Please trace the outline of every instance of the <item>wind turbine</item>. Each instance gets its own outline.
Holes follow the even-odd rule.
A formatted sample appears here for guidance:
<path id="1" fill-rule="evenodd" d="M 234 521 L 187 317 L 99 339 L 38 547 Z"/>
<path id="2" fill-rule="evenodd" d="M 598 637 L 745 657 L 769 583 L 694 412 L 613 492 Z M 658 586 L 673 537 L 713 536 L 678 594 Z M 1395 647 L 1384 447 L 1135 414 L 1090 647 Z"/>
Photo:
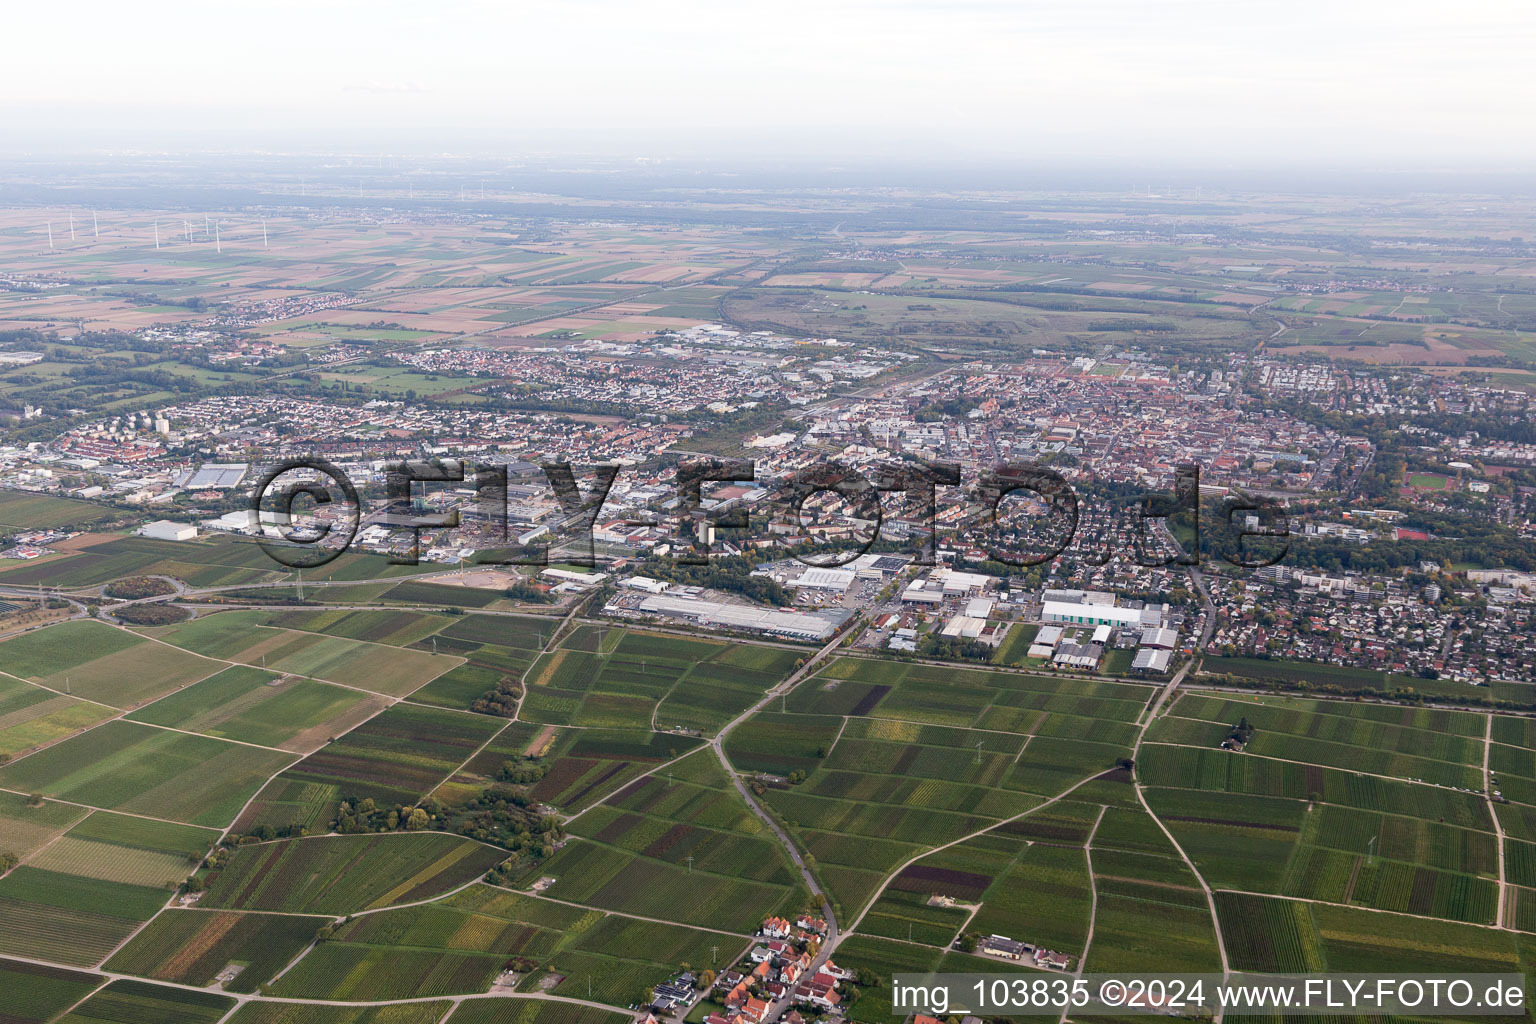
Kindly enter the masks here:
<path id="1" fill-rule="evenodd" d="M 264 249 L 268 248 L 268 237 L 265 219 L 262 219 L 263 241 L 263 247 Z"/>
<path id="2" fill-rule="evenodd" d="M 214 234 L 216 245 L 216 252 L 221 254 L 222 250 L 219 235 L 218 223 L 215 221 L 214 228 Z"/>
<path id="3" fill-rule="evenodd" d="M 54 250 L 54 242 L 51 227 L 51 220 L 48 223 L 48 235 L 50 252 Z"/>
<path id="4" fill-rule="evenodd" d="M 160 250 L 160 236 L 158 228 L 158 220 L 157 218 L 154 225 L 155 245 L 156 250 Z"/>
<path id="5" fill-rule="evenodd" d="M 72 210 L 69 214 L 69 223 L 70 235 L 72 243 L 76 240 Z"/>
<path id="6" fill-rule="evenodd" d="M 92 210 L 93 228 L 93 233 L 96 240 L 99 240 L 99 226 L 96 211 Z"/>
<path id="7" fill-rule="evenodd" d="M 209 232 L 209 217 L 205 212 L 205 239 Z"/>

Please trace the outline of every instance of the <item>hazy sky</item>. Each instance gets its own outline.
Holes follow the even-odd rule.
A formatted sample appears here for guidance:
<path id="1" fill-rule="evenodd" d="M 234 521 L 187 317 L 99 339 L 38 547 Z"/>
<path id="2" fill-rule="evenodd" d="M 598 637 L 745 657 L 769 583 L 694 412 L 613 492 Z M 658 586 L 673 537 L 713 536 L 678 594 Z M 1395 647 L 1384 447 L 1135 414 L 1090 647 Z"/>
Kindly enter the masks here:
<path id="1" fill-rule="evenodd" d="M 575 0 L 536 2 L 329 0 L 21 3 L 7 7 L 5 60 L 0 61 L 0 151 L 181 145 L 254 148 L 312 147 L 394 152 L 446 149 L 508 155 L 541 152 L 698 157 L 1137 159 L 1435 166 L 1536 166 L 1536 4 L 1528 0 L 1082 0 L 1075 2 L 780 0 L 771 3 Z"/>

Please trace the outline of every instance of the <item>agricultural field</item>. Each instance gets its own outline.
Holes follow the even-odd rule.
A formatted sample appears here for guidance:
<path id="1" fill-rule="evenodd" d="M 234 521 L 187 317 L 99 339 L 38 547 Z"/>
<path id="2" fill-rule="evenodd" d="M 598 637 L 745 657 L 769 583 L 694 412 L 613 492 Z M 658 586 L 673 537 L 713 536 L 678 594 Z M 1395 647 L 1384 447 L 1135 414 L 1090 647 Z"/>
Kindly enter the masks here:
<path id="1" fill-rule="evenodd" d="M 96 502 L 9 490 L 0 490 L 0 532 L 14 532 L 43 529 L 68 530 L 86 528 L 106 520 L 131 517 L 135 514 L 117 510 Z"/>
<path id="2" fill-rule="evenodd" d="M 219 834 L 215 831 L 97 811 L 63 835 L 44 846 L 0 880 L 0 952 L 47 959 L 74 966 L 92 966 L 165 905 L 176 882 L 190 875 Z"/>
<path id="3" fill-rule="evenodd" d="M 1496 805 L 1496 812 L 1509 840 L 1506 852 L 1512 864 L 1510 881 L 1528 888 L 1536 887 L 1536 848 L 1530 844 L 1536 843 L 1536 751 L 1536 725 L 1529 719 L 1494 717 L 1491 727 L 1489 754 L 1494 790 L 1509 802 Z M 1530 896 L 1521 896 L 1521 907 L 1534 906 Z"/>
<path id="4" fill-rule="evenodd" d="M 172 909 L 162 912 L 103 965 L 108 970 L 157 980 L 201 987 L 209 985 L 231 964 L 241 968 L 235 979 L 222 985 L 226 992 L 253 993 L 290 962 L 313 940 L 318 929 L 329 922 L 330 918 L 213 911 L 198 909 Z"/>
<path id="5" fill-rule="evenodd" d="M 432 1001 L 380 1006 L 354 1006 L 261 1000 L 244 1003 L 229 1021 L 241 1024 L 437 1024 L 452 1007 L 447 1001 Z"/>
<path id="6" fill-rule="evenodd" d="M 272 782 L 274 786 L 294 782 L 333 788 L 337 798 L 373 799 L 382 804 L 412 804 L 432 791 L 507 725 L 504 720 L 402 703 L 391 707 L 302 760 Z"/>
<path id="7" fill-rule="evenodd" d="M 451 1024 L 623 1024 L 629 1017 L 628 1013 L 606 1012 L 591 1007 L 555 1002 L 543 1002 L 530 999 L 503 998 L 466 1001 L 458 1006 L 450 1018 Z"/>
<path id="8" fill-rule="evenodd" d="M 59 1020 L 59 1024 L 144 1024 L 151 1021 L 162 1021 L 177 1024 L 215 1024 L 236 1005 L 233 998 L 213 992 L 199 992 L 128 980 L 115 980 Z"/>
<path id="9" fill-rule="evenodd" d="M 676 971 L 676 964 L 689 963 L 701 970 L 731 962 L 751 945 L 751 941 L 676 925 L 637 920 L 609 914 L 573 935 L 563 947 L 540 966 L 544 972 L 561 975 L 563 980 L 550 990 L 556 994 L 586 999 L 588 990 L 596 1001 L 625 1005 Z M 523 989 L 529 991 L 542 982 L 536 976 Z"/>
<path id="10" fill-rule="evenodd" d="M 259 613 L 256 621 L 263 625 L 325 634 L 344 638 L 396 646 L 406 646 L 455 623 L 454 617 L 404 610 L 381 609 L 365 610 L 338 609 L 322 611 L 298 610 L 275 610 Z"/>
<path id="11" fill-rule="evenodd" d="M 244 666 L 234 666 L 127 715 L 130 720 L 302 753 L 310 752 L 372 717 L 387 706 L 384 698 L 308 679 L 282 675 Z"/>
<path id="12" fill-rule="evenodd" d="M 413 643 L 415 649 L 465 658 L 465 663 L 439 677 L 411 695 L 413 701 L 464 710 L 504 679 L 520 679 L 548 640 L 557 624 L 552 620 L 520 616 L 471 614 L 460 617 L 438 633 Z"/>
<path id="13" fill-rule="evenodd" d="M 87 728 L 114 714 L 112 709 L 99 704 L 90 703 L 5 676 L 0 676 L 0 756 L 8 759 L 26 751 L 43 746 Z"/>
<path id="14" fill-rule="evenodd" d="M 19 635 L 0 644 L 0 664 L 6 674 L 45 686 L 52 690 L 124 710 L 134 707 L 219 671 L 223 666 L 215 661 L 149 641 L 135 633 L 89 620 L 73 620 Z"/>
<path id="15" fill-rule="evenodd" d="M 592 971 L 591 998 L 623 1005 L 635 999 L 641 987 L 664 979 L 680 960 L 707 964 L 713 947 L 728 947 L 727 957 L 740 952 L 747 940 L 741 938 L 738 949 L 720 935 L 679 926 L 645 922 L 574 907 L 479 884 L 432 903 L 360 915 L 304 956 L 272 989 L 276 996 L 354 1000 L 369 1000 L 483 992 L 510 959 L 522 966 L 526 990 L 545 989 L 542 979 L 551 974 L 563 977 L 550 991 L 587 998 L 588 980 L 578 971 Z"/>
<path id="16" fill-rule="evenodd" d="M 383 591 L 376 599 L 387 604 L 427 605 L 480 609 L 511 604 L 503 598 L 501 590 L 477 588 L 435 583 L 424 580 L 409 580 L 394 585 Z"/>
<path id="17" fill-rule="evenodd" d="M 342 915 L 429 899 L 466 884 L 506 859 L 507 852 L 454 835 L 426 832 L 355 836 L 324 836 L 249 845 L 238 848 L 225 867 L 207 876 L 208 890 L 199 907 Z"/>
<path id="18" fill-rule="evenodd" d="M 536 758 L 548 767 L 544 774 L 530 786 L 530 793 L 536 800 L 573 814 L 616 792 L 638 776 L 696 748 L 702 742 L 695 737 L 630 730 L 573 729 L 519 722 L 509 725 L 486 748 L 469 761 L 436 794 L 442 799 L 473 796 L 495 780 L 502 765 L 508 762 L 521 763 L 522 758 Z"/>
<path id="19" fill-rule="evenodd" d="M 97 988 L 105 980 L 97 975 L 0 958 L 0 992 L 6 993 L 5 1017 L 16 1024 L 48 1024 Z"/>
<path id="20" fill-rule="evenodd" d="M 1479 924 L 1492 923 L 1498 916 L 1498 839 L 1481 792 L 1481 767 L 1486 716 L 1447 711 L 1268 697 L 1235 699 L 1186 693 L 1151 727 L 1139 763 L 1150 804 L 1213 886 Z M 1242 717 L 1255 729 L 1251 741 L 1240 754 L 1215 748 Z"/>
<path id="21" fill-rule="evenodd" d="M 1443 696 L 1466 696 L 1469 689 L 1466 684 L 1448 680 L 1429 680 L 1343 665 L 1318 662 L 1236 657 L 1208 657 L 1202 663 L 1202 675 L 1230 675 L 1247 679 L 1293 685 L 1305 682 L 1320 687 L 1333 687 L 1345 692 L 1356 691 L 1386 693 L 1402 689 Z"/>
<path id="22" fill-rule="evenodd" d="M 23 860 L 34 851 L 50 843 L 90 813 L 87 808 L 45 800 L 34 803 L 22 794 L 0 791 L 0 838 L 0 853 L 9 853 Z"/>
<path id="23" fill-rule="evenodd" d="M 540 658 L 527 675 L 528 687 L 520 718 L 531 722 L 588 727 L 644 729 L 687 729 L 712 734 L 794 669 L 795 651 L 737 643 L 733 644 L 611 628 L 583 626 L 564 639 L 559 648 Z"/>
<path id="24" fill-rule="evenodd" d="M 792 828 L 818 862 L 818 873 L 844 915 L 858 913 L 892 871 L 927 847 L 938 846 L 1022 815 L 1040 802 L 1102 775 L 1102 800 L 1122 803 L 1130 799 L 1128 788 L 1113 781 L 1116 761 L 1129 755 L 1136 736 L 1136 722 L 1152 692 L 1148 686 L 1100 681 L 1051 679 L 1018 673 L 843 658 L 834 660 L 774 707 L 766 708 L 732 732 L 725 747 L 738 770 L 804 776 L 803 783 L 770 785 L 763 799 Z"/>
<path id="25" fill-rule="evenodd" d="M 484 886 L 474 886 L 434 903 L 365 915 L 354 919 L 303 958 L 278 984 L 275 994 L 334 999 L 382 999 L 484 991 L 510 958 L 536 962 L 550 955 L 566 939 L 568 929 L 583 930 L 601 916 Z"/>
<path id="26" fill-rule="evenodd" d="M 575 838 L 548 860 L 536 866 L 525 881 L 554 876 L 550 897 L 617 912 L 677 921 L 747 934 L 769 913 L 791 914 L 809 907 L 809 897 L 783 851 L 760 820 L 742 802 L 707 748 L 680 760 L 675 771 L 641 778 L 569 822 L 566 828 Z"/>
<path id="27" fill-rule="evenodd" d="M 277 580 L 286 572 L 255 544 L 222 537 L 180 543 L 135 536 L 103 536 L 101 540 L 62 557 L 0 569 L 0 578 L 9 584 L 44 585 L 66 588 L 96 587 L 124 577 L 150 575 L 174 576 L 197 588 Z"/>
<path id="28" fill-rule="evenodd" d="M 1364 910 L 1226 892 L 1217 894 L 1218 911 L 1233 967 L 1242 970 L 1359 972 L 1470 971 L 1530 971 L 1530 946 L 1513 932 L 1455 923 L 1372 913 Z"/>
<path id="29" fill-rule="evenodd" d="M 210 826 L 226 826 L 263 782 L 295 759 L 290 754 L 116 720 L 0 768 L 0 787 L 39 793 L 94 806 Z"/>
<path id="30" fill-rule="evenodd" d="M 227 611 L 170 626 L 145 628 L 141 632 L 165 643 L 210 657 L 278 672 L 314 678 L 400 698 L 459 664 L 462 659 L 306 631 L 266 627 L 259 623 L 269 612 Z"/>

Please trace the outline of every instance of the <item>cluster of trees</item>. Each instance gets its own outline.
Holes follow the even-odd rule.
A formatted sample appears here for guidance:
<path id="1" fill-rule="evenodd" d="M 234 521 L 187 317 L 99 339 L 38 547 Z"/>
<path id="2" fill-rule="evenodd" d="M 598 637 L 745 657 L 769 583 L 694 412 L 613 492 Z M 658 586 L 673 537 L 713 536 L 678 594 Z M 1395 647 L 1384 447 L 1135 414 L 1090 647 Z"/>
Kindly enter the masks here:
<path id="1" fill-rule="evenodd" d="M 419 831 L 434 827 L 442 818 L 441 806 L 430 797 L 417 806 L 397 805 L 387 808 L 378 806 L 371 797 L 360 800 L 345 800 L 340 804 L 334 830 L 343 835 L 368 832 Z"/>
<path id="2" fill-rule="evenodd" d="M 926 657 L 983 662 L 989 662 L 994 652 L 994 647 L 977 639 L 958 637 L 946 637 L 932 631 L 922 636 L 919 642 L 919 653 Z"/>
<path id="3" fill-rule="evenodd" d="M 448 830 L 482 841 L 505 847 L 515 853 L 541 857 L 552 856 L 556 844 L 565 837 L 557 816 L 536 812 L 532 799 L 525 788 L 504 783 L 495 783 L 464 804 L 450 809 L 443 815 Z"/>
<path id="4" fill-rule="evenodd" d="M 494 687 L 472 702 L 470 709 L 477 713 L 509 718 L 514 717 L 523 694 L 523 688 L 517 680 L 511 677 L 502 677 Z"/>
<path id="5" fill-rule="evenodd" d="M 539 781 L 547 775 L 550 767 L 549 763 L 542 758 L 532 757 L 524 757 L 516 761 L 504 761 L 498 773 L 499 780 L 517 785 L 530 785 Z"/>
<path id="6" fill-rule="evenodd" d="M 1522 711 L 1536 710 L 1536 697 L 1528 701 L 1518 701 L 1489 697 L 1485 689 L 1468 687 L 1465 693 L 1426 693 L 1405 685 L 1392 684 L 1347 686 L 1331 683 L 1318 683 L 1304 679 L 1259 678 L 1229 673 L 1201 672 L 1200 681 L 1213 685 L 1254 690 L 1291 691 L 1303 694 L 1321 694 L 1337 696 L 1380 698 L 1397 702 L 1417 704 L 1443 704 L 1455 706 L 1476 706 L 1499 710 Z M 1266 659 L 1267 655 L 1259 652 L 1255 657 Z"/>
<path id="7" fill-rule="evenodd" d="M 106 586 L 105 592 L 107 596 L 124 600 L 134 600 L 172 594 L 176 588 L 166 580 L 153 577 L 138 576 L 114 580 Z"/>
<path id="8" fill-rule="evenodd" d="M 128 606 L 114 610 L 110 614 L 121 621 L 131 624 L 148 626 L 165 625 L 184 621 L 192 616 L 190 611 L 178 605 L 161 603 Z"/>
<path id="9" fill-rule="evenodd" d="M 792 597 L 778 582 L 768 577 L 751 575 L 756 563 L 744 556 L 726 556 L 714 555 L 704 565 L 686 565 L 670 559 L 658 559 L 647 563 L 645 571 L 648 575 L 680 585 L 700 586 L 739 594 L 757 602 L 783 607 L 792 604 Z"/>
<path id="10" fill-rule="evenodd" d="M 527 581 L 520 581 L 510 585 L 504 590 L 504 594 L 507 598 L 527 603 L 552 603 L 556 600 L 547 589 L 539 587 Z"/>

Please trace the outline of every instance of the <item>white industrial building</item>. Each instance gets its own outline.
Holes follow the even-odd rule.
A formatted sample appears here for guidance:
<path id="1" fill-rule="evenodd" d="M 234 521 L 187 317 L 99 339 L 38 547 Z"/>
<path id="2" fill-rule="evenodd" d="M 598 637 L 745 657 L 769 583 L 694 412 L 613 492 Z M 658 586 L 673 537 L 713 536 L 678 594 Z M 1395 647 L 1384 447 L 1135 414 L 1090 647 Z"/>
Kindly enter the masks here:
<path id="1" fill-rule="evenodd" d="M 171 541 L 184 541 L 195 539 L 197 535 L 197 527 L 192 524 L 162 520 L 145 524 L 136 532 L 141 536 L 148 538 Z"/>
<path id="2" fill-rule="evenodd" d="M 946 596 L 959 596 L 969 593 L 982 591 L 995 582 L 995 578 L 984 574 L 970 573 L 940 568 L 931 573 L 930 582 L 938 584 Z"/>
<path id="3" fill-rule="evenodd" d="M 245 463 L 205 463 L 183 477 L 178 485 L 187 490 L 214 490 L 231 489 L 239 486 L 244 480 L 249 468 Z"/>
<path id="4" fill-rule="evenodd" d="M 1072 603 L 1049 600 L 1044 603 L 1041 620 L 1048 624 L 1107 626 L 1118 628 L 1141 628 L 1143 620 L 1143 610 L 1104 605 Z"/>
<path id="5" fill-rule="evenodd" d="M 556 568 L 547 568 L 541 571 L 540 576 L 559 581 L 585 587 L 595 586 L 605 581 L 609 576 L 605 573 L 595 571 L 584 573 Z"/>
<path id="6" fill-rule="evenodd" d="M 1057 602 L 1075 604 L 1104 605 L 1112 606 L 1116 604 L 1116 596 L 1111 592 L 1068 589 L 1046 589 L 1042 595 L 1042 602 Z"/>
<path id="7" fill-rule="evenodd" d="M 1133 670 L 1158 673 L 1166 672 L 1169 666 L 1172 654 L 1170 650 L 1142 648 L 1135 657 L 1132 664 Z"/>
<path id="8" fill-rule="evenodd" d="M 1172 629 L 1160 628 L 1147 628 L 1142 631 L 1139 642 L 1141 647 L 1168 650 L 1172 650 L 1178 646 L 1178 632 Z"/>
<path id="9" fill-rule="evenodd" d="M 979 638 L 986 623 L 984 619 L 961 615 L 956 615 L 951 618 L 942 631 L 942 635 L 948 637 Z"/>
<path id="10" fill-rule="evenodd" d="M 855 571 L 851 569 L 813 567 L 805 570 L 799 578 L 788 585 L 797 588 L 806 588 L 843 593 L 852 585 L 856 577 Z"/>
<path id="11" fill-rule="evenodd" d="M 902 593 L 901 600 L 906 603 L 929 604 L 941 604 L 945 597 L 943 587 L 932 585 L 930 581 L 920 579 L 913 582 Z"/>
<path id="12" fill-rule="evenodd" d="M 619 586 L 643 591 L 653 594 L 658 594 L 663 592 L 671 586 L 670 582 L 656 579 L 640 575 L 636 575 L 620 581 Z"/>
<path id="13" fill-rule="evenodd" d="M 845 617 L 835 618 L 826 614 L 806 613 L 710 601 L 670 595 L 653 595 L 645 598 L 640 605 L 641 611 L 679 617 L 705 625 L 762 631 L 767 634 L 799 639 L 823 639 L 831 635 Z"/>
<path id="14" fill-rule="evenodd" d="M 206 519 L 201 521 L 204 528 L 226 532 L 252 534 L 258 532 L 258 514 L 254 511 L 246 509 L 228 512 L 214 519 Z M 269 514 L 275 516 L 275 512 Z"/>

